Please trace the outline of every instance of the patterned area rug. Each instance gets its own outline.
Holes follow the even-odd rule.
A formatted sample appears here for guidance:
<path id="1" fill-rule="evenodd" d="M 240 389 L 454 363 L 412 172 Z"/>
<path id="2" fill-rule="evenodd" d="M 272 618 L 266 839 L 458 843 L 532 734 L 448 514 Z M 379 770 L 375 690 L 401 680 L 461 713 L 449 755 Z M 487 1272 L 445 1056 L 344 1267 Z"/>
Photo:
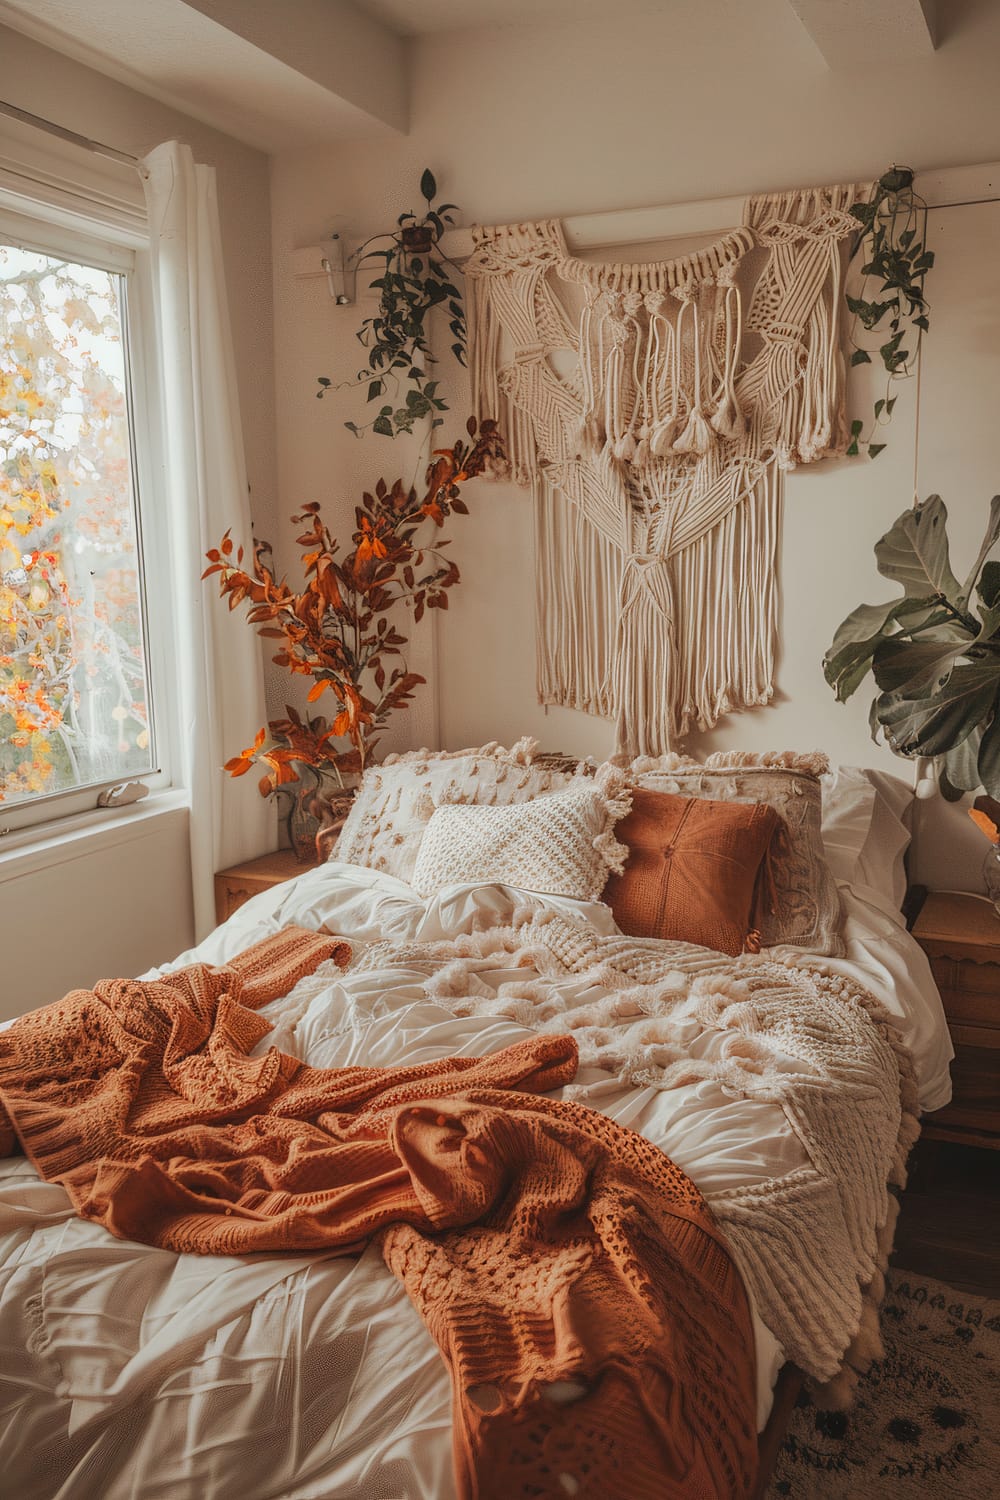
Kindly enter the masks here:
<path id="1" fill-rule="evenodd" d="M 803 1395 L 795 1411 L 766 1500 L 912 1500 L 983 1500 L 1000 1496 L 1000 1302 L 959 1292 L 938 1281 L 894 1269 L 881 1315 L 886 1356 L 860 1383 L 855 1407 L 845 1413 L 819 1410 Z"/>

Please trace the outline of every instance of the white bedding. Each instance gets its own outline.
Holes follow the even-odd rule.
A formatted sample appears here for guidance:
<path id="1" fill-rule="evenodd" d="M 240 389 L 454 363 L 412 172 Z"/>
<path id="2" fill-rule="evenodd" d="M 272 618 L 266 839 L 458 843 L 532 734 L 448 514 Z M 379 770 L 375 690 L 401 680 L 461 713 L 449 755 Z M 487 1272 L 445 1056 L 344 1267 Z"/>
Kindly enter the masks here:
<path id="1" fill-rule="evenodd" d="M 119 1240 L 72 1215 L 62 1189 L 42 1183 L 23 1158 L 0 1162 L 0 1470 L 17 1500 L 195 1500 L 446 1500 L 453 1495 L 449 1380 L 431 1337 L 375 1249 L 352 1261 L 322 1255 L 225 1259 L 179 1255 Z M 427 967 L 391 967 L 344 974 L 326 967 L 265 1011 L 277 1028 L 266 1041 L 324 1068 L 360 1062 L 376 1066 L 495 1051 L 529 1034 L 514 1021 L 480 1016 L 457 1018 L 424 995 Z M 509 918 L 515 902 L 536 901 L 615 932 L 606 907 L 520 894 L 502 886 L 452 887 L 424 904 L 406 884 L 372 871 L 332 862 L 255 898 L 197 948 L 175 960 L 219 962 L 288 922 L 325 927 L 357 941 L 433 941 Z M 658 1143 L 706 1193 L 787 1173 L 804 1164 L 804 1151 L 778 1104 L 729 1097 L 709 1078 L 667 1091 L 626 1087 L 591 1069 L 580 1080 L 601 1082 L 592 1104 Z M 922 954 L 879 893 L 843 887 L 848 953 L 835 965 L 870 989 L 896 1016 L 914 1055 L 923 1108 L 936 1108 L 947 1099 L 949 1049 L 940 1003 Z M 759 1426 L 764 1426 L 782 1351 L 756 1316 Z M 496 985 L 511 976 L 498 969 L 485 977 Z"/>

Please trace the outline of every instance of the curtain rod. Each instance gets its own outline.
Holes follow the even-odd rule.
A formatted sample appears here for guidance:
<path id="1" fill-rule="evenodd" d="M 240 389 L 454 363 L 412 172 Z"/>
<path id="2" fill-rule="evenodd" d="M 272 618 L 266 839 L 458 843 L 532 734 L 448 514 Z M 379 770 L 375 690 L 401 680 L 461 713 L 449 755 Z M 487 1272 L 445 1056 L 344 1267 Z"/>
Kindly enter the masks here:
<path id="1" fill-rule="evenodd" d="M 22 109 L 0 99 L 0 113 L 38 128 L 45 132 L 82 147 L 90 152 L 137 168 L 140 162 L 135 156 L 103 144 Z"/>

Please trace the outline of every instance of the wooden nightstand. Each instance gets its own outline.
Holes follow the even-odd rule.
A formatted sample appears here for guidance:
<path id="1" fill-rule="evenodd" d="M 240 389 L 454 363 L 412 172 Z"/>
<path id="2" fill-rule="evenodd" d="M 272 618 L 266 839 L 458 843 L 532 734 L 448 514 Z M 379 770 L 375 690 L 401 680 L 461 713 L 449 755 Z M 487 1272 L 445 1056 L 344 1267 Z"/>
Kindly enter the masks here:
<path id="1" fill-rule="evenodd" d="M 313 866 L 299 861 L 291 849 L 276 851 L 216 873 L 214 878 L 217 922 L 224 921 L 249 899 L 261 891 L 289 880 Z"/>
<path id="2" fill-rule="evenodd" d="M 929 957 L 932 971 L 941 993 L 956 1056 L 952 1066 L 953 1100 L 949 1105 L 926 1118 L 922 1132 L 929 1137 L 1000 1149 L 1000 918 L 989 901 L 960 893 L 930 892 L 913 928 L 913 934 Z"/>

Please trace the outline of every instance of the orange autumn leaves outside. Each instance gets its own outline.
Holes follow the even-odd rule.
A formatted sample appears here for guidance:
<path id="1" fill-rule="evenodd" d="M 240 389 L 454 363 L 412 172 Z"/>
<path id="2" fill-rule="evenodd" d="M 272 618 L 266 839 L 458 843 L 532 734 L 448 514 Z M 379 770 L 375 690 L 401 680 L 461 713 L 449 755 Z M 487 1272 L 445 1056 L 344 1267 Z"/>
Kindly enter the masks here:
<path id="1" fill-rule="evenodd" d="M 0 244 L 0 801 L 16 802 L 149 767 L 150 758 L 120 312 L 115 274 Z"/>

